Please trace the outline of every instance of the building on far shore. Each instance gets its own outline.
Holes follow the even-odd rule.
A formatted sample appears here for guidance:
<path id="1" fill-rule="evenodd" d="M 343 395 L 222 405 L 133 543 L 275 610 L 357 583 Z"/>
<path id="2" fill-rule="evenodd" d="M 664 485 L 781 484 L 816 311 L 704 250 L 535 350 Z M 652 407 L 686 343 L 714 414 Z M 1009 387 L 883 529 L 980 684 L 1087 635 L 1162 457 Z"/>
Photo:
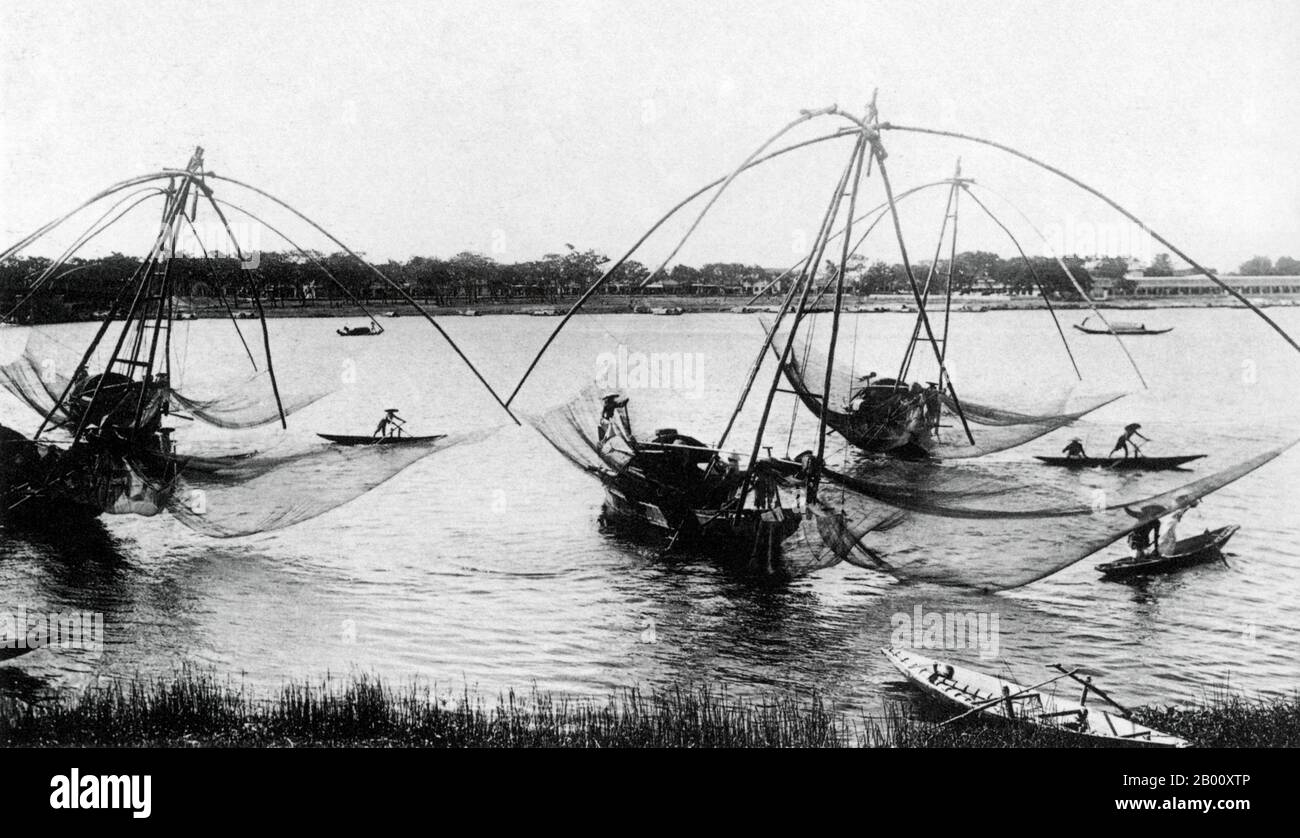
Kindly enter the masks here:
<path id="1" fill-rule="evenodd" d="M 1108 288 L 1109 296 L 1126 296 L 1131 298 L 1185 296 L 1227 295 L 1226 291 L 1204 276 L 1146 277 L 1134 278 L 1137 287 L 1131 294 L 1121 295 Z M 1300 295 L 1300 276 L 1220 276 L 1221 281 L 1239 293 L 1248 296 L 1271 296 Z"/>

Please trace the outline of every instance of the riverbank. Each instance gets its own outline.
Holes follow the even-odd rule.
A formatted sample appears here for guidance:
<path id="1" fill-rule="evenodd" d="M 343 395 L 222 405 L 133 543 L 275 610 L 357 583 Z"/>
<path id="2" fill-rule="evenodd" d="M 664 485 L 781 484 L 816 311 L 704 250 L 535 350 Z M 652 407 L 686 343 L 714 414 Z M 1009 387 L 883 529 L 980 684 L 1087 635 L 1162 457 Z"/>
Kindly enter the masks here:
<path id="1" fill-rule="evenodd" d="M 600 295 L 587 300 L 579 314 L 681 315 L 701 313 L 776 314 L 782 301 L 772 297 L 752 304 L 748 298 L 731 297 L 663 296 L 630 298 L 622 295 Z M 378 300 L 367 302 L 364 309 L 354 303 L 301 302 L 264 303 L 264 312 L 268 318 L 339 318 L 361 321 L 350 325 L 365 325 L 370 314 L 382 322 L 395 317 L 421 317 L 420 311 L 404 301 Z M 436 317 L 510 315 L 558 317 L 568 312 L 576 297 L 543 302 L 520 301 L 461 303 L 440 305 L 428 300 L 419 301 L 421 308 Z M 1136 312 L 1164 309 L 1208 308 L 1244 308 L 1243 304 L 1227 296 L 1166 297 L 1159 300 L 1127 298 L 1098 301 L 1092 306 L 1082 302 L 1058 301 L 1052 304 L 1057 311 L 1098 310 Z M 952 310 L 959 313 L 1034 310 L 1047 308 L 1040 297 L 973 296 L 954 298 Z M 849 313 L 888 313 L 915 314 L 915 301 L 908 295 L 845 297 L 844 310 Z M 178 319 L 226 319 L 231 313 L 217 301 L 192 298 L 179 310 Z M 1300 297 L 1279 296 L 1251 300 L 1259 308 L 1300 306 Z M 64 322 L 99 322 L 103 311 L 73 319 L 41 320 L 41 324 Z M 240 319 L 255 319 L 256 312 L 247 301 L 233 313 Z M 943 311 L 944 301 L 936 299 L 926 307 L 934 314 Z M 815 310 L 830 311 L 829 305 Z"/>
<path id="2" fill-rule="evenodd" d="M 777 313 L 781 299 L 772 298 L 750 303 L 750 298 L 681 296 L 629 297 L 621 295 L 603 295 L 590 298 L 579 312 L 588 314 L 676 315 L 698 313 Z M 571 298 L 542 302 L 513 301 L 450 305 L 438 305 L 421 300 L 420 306 L 434 316 L 479 316 L 504 315 L 561 316 L 577 301 Z M 1173 298 L 1154 303 L 1148 299 L 1119 299 L 1095 303 L 1095 308 L 1102 310 L 1140 311 L 1171 308 L 1244 308 L 1240 302 L 1225 296 Z M 952 308 L 954 312 L 971 313 L 1046 309 L 1043 299 L 1029 296 L 1011 297 L 972 296 L 953 299 Z M 845 297 L 843 310 L 850 313 L 916 313 L 916 304 L 912 297 L 905 295 Z M 280 306 L 268 306 L 265 310 L 269 317 L 331 317 L 364 318 L 366 313 L 356 305 L 341 306 L 287 303 Z M 405 302 L 375 301 L 366 307 L 381 320 L 392 317 L 421 316 L 417 310 Z M 1283 307 L 1300 306 L 1300 298 L 1279 297 L 1252 302 L 1261 307 Z M 192 310 L 197 317 L 229 317 L 225 310 L 216 306 L 197 306 Z M 1052 304 L 1058 310 L 1090 310 L 1090 306 L 1083 302 L 1059 301 Z M 936 299 L 926 307 L 929 312 L 943 311 L 944 301 Z M 829 304 L 818 310 L 830 310 Z"/>
<path id="3" fill-rule="evenodd" d="M 941 727 L 945 712 L 923 705 L 892 701 L 881 716 L 856 715 L 835 710 L 817 695 L 738 698 L 717 687 L 630 688 L 600 700 L 533 691 L 486 699 L 469 692 L 442 696 L 415 683 L 399 686 L 365 675 L 313 684 L 290 682 L 271 698 L 256 697 L 244 686 L 211 674 L 185 670 L 173 679 L 141 679 L 86 693 L 68 702 L 32 703 L 0 695 L 0 746 L 312 747 L 317 746 L 414 747 L 660 747 L 667 748 L 806 747 L 1077 747 L 1085 744 L 1076 737 L 977 722 Z M 1204 747 L 1294 747 L 1300 744 L 1300 695 L 1266 702 L 1224 695 L 1192 708 L 1140 708 L 1133 712 L 1140 721 Z"/>

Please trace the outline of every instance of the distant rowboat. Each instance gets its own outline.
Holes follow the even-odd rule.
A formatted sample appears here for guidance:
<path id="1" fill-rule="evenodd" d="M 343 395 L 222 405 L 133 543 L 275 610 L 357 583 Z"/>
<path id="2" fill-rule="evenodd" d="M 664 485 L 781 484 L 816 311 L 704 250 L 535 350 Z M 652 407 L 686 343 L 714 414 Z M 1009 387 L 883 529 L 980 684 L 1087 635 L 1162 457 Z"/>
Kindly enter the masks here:
<path id="1" fill-rule="evenodd" d="M 1087 334 L 1135 336 L 1140 335 L 1154 335 L 1163 334 L 1172 331 L 1172 327 L 1161 329 L 1148 329 L 1144 323 L 1137 323 L 1118 321 L 1110 323 L 1108 327 L 1099 328 L 1086 326 L 1090 318 L 1086 318 L 1080 324 L 1074 324 L 1074 328 Z"/>
<path id="2" fill-rule="evenodd" d="M 355 327 L 346 327 L 335 330 L 339 336 L 349 337 L 352 336 L 377 336 L 383 333 L 384 329 L 375 322 L 369 326 Z"/>
<path id="3" fill-rule="evenodd" d="M 1037 459 L 1048 465 L 1074 469 L 1089 468 L 1099 468 L 1124 471 L 1153 471 L 1178 469 L 1185 464 L 1207 456 L 1202 454 L 1164 457 L 1150 457 L 1144 456 L 1107 458 L 1087 457 L 1036 456 Z"/>
<path id="4" fill-rule="evenodd" d="M 422 436 L 388 436 L 382 437 L 317 433 L 319 437 L 340 445 L 348 446 L 369 445 L 401 445 L 435 441 L 444 438 L 445 434 Z"/>

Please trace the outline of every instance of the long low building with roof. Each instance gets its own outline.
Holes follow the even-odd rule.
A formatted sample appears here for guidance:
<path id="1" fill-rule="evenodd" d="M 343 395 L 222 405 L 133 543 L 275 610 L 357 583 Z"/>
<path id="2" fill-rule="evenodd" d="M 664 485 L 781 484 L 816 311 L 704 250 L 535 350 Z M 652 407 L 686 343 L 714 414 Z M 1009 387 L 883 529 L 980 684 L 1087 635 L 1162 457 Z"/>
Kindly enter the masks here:
<path id="1" fill-rule="evenodd" d="M 1168 277 L 1135 277 L 1136 289 L 1127 297 L 1155 297 L 1180 296 L 1227 295 L 1226 291 L 1205 276 L 1188 275 Z M 1300 295 L 1300 276 L 1220 276 L 1221 281 L 1241 294 L 1248 296 L 1273 296 Z M 1112 296 L 1119 296 L 1113 288 Z"/>

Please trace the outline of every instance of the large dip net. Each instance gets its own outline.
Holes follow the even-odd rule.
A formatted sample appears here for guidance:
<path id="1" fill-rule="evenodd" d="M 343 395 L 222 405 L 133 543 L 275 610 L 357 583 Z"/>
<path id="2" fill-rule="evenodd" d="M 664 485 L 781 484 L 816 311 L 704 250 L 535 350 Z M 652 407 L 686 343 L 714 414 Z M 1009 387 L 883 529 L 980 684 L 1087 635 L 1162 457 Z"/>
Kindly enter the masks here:
<path id="1" fill-rule="evenodd" d="M 970 462 L 953 465 L 876 460 L 829 473 L 814 512 L 821 538 L 845 561 L 904 579 L 991 590 L 1014 588 L 1048 576 L 1089 556 L 1153 520 L 1182 509 L 1271 461 L 1294 444 L 1295 439 L 1266 448 L 1267 440 L 1204 439 L 1220 452 L 1206 461 L 1215 471 L 1199 479 L 1184 471 L 1146 473 L 1139 476 L 1093 469 L 1079 474 L 1061 472 L 1035 464 Z M 1263 452 L 1241 459 L 1250 448 Z"/>
<path id="2" fill-rule="evenodd" d="M 1026 404 L 1012 404 L 1001 394 L 983 399 L 962 390 L 960 402 L 935 382 L 872 378 L 846 361 L 837 361 L 831 373 L 830 396 L 823 410 L 823 389 L 828 365 L 826 355 L 808 339 L 802 349 L 792 352 L 782 370 L 795 395 L 815 417 L 824 415 L 827 427 L 861 450 L 879 453 L 905 449 L 916 455 L 947 459 L 976 457 L 1018 447 L 1074 423 L 1088 414 L 1122 397 L 1119 393 L 1096 394 L 1070 391 L 1020 398 Z M 778 332 L 777 346 L 785 338 Z"/>

